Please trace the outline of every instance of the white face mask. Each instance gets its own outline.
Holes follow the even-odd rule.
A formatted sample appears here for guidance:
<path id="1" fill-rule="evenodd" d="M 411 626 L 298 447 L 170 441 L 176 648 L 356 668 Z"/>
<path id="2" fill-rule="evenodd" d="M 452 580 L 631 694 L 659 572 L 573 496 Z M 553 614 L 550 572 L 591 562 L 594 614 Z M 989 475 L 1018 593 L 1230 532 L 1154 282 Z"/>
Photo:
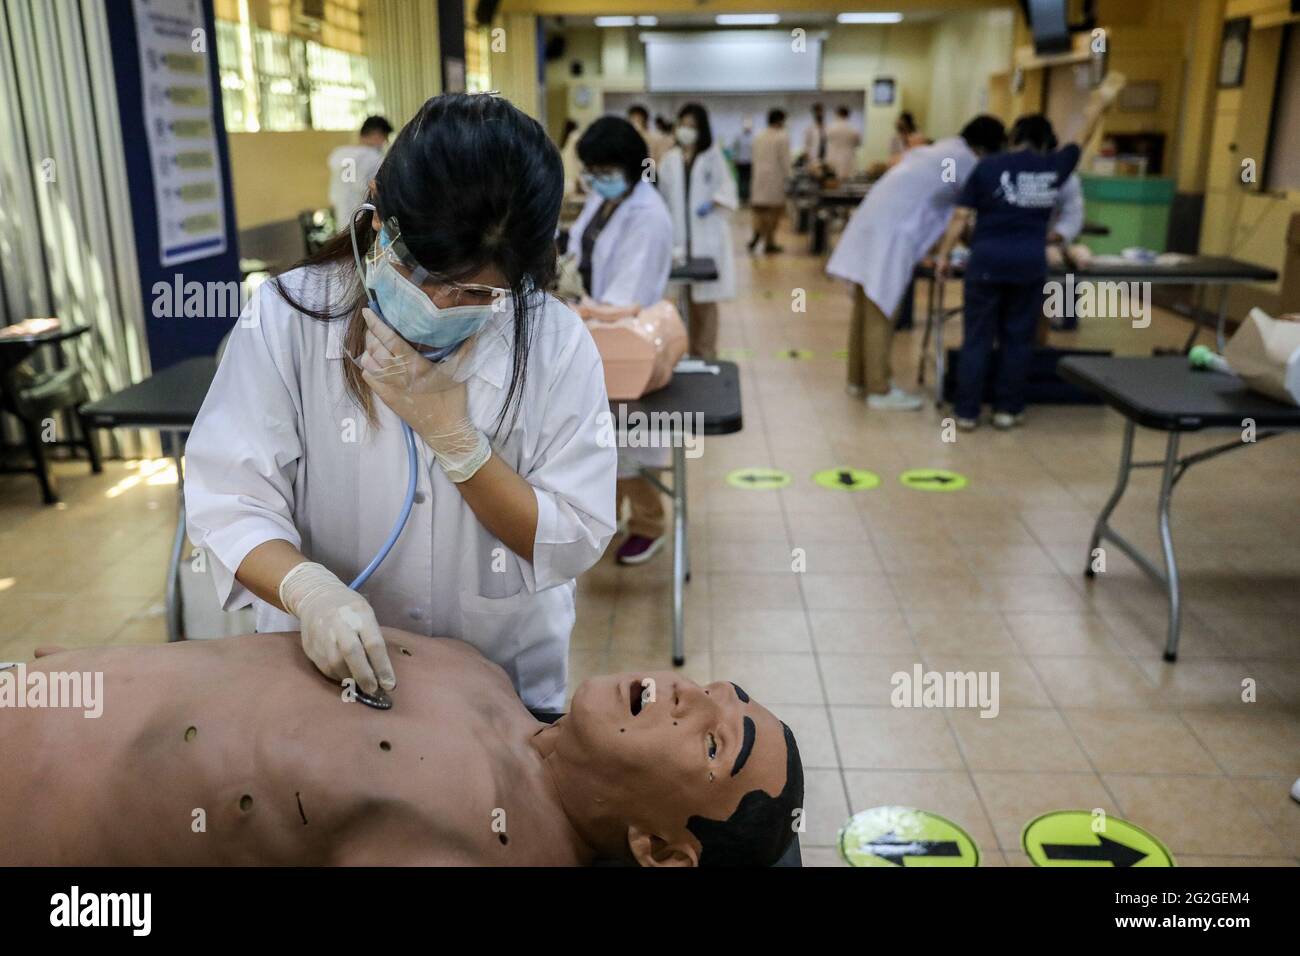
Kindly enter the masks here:
<path id="1" fill-rule="evenodd" d="M 682 126 L 679 125 L 674 132 L 678 143 L 684 146 L 693 146 L 697 142 L 698 136 L 698 132 L 694 127 Z"/>

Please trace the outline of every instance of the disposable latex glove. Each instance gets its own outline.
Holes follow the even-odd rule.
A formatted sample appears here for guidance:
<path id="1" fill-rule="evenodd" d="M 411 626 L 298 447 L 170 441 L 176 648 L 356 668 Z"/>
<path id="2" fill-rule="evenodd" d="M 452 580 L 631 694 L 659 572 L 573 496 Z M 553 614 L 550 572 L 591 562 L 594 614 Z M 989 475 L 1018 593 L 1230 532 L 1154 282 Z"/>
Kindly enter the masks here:
<path id="1" fill-rule="evenodd" d="M 322 673 L 338 681 L 352 677 L 360 689 L 372 695 L 379 686 L 389 691 L 395 687 L 395 677 L 389 656 L 372 608 L 362 595 L 350 589 L 324 566 L 313 562 L 303 562 L 291 569 L 281 582 L 278 591 L 282 606 L 300 619 L 302 644 L 307 655 Z"/>
<path id="2" fill-rule="evenodd" d="M 363 379 L 381 400 L 411 427 L 431 449 L 440 466 L 453 482 L 462 482 L 472 477 L 490 457 L 492 447 L 468 416 L 466 383 L 455 379 L 471 352 L 475 343 L 471 340 L 442 362 L 435 363 L 423 357 L 367 307 L 362 313 L 367 323 L 366 350 L 357 361 L 363 370 Z"/>
<path id="3" fill-rule="evenodd" d="M 698 217 L 702 217 L 706 216 L 712 211 L 714 204 L 712 200 L 705 200 L 696 207 L 695 212 Z"/>

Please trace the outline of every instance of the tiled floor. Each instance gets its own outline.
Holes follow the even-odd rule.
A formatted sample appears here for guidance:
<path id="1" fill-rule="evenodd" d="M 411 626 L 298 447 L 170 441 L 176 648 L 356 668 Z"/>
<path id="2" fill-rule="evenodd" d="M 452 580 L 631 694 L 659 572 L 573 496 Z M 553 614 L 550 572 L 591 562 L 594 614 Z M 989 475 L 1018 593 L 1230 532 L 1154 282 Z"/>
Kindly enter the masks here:
<path id="1" fill-rule="evenodd" d="M 1300 861 L 1300 807 L 1286 795 L 1300 765 L 1300 437 L 1285 437 L 1193 468 L 1176 489 L 1174 529 L 1187 600 L 1180 662 L 1162 662 L 1165 607 L 1158 591 L 1112 548 L 1105 573 L 1089 584 L 1081 574 L 1091 523 L 1113 486 L 1122 420 L 1100 407 L 1034 407 L 1024 428 L 1004 435 L 987 428 L 945 444 L 940 412 L 870 413 L 842 387 L 849 298 L 791 234 L 785 256 L 738 260 L 740 297 L 722 308 L 722 345 L 740 350 L 745 428 L 737 435 L 706 439 L 703 456 L 689 465 L 693 577 L 687 589 L 687 675 L 699 680 L 733 679 L 788 721 L 799 739 L 807 772 L 805 863 L 836 865 L 835 833 L 852 812 L 887 803 L 930 808 L 965 827 L 990 865 L 1028 865 L 1019 843 L 1023 824 L 1047 810 L 1104 808 L 1156 833 L 1183 864 L 1294 864 Z M 21 659 L 40 643 L 82 644 L 163 640 L 161 577 L 174 520 L 174 476 L 165 462 L 116 463 L 95 479 L 79 464 L 60 465 L 66 506 L 42 509 L 30 478 L 0 476 L 0 660 Z M 609 555 L 580 581 L 571 686 L 588 674 L 669 666 L 671 554 L 667 548 L 646 567 L 619 569 Z M 891 675 L 919 663 L 928 671 L 997 671 L 1000 712 L 987 720 L 970 711 L 891 707 Z M 1187 326 L 1160 312 L 1147 330 L 1097 320 L 1066 341 L 1134 354 L 1182 342 Z M 1154 473 L 1138 473 L 1115 520 L 1142 548 L 1155 549 Z M 968 476 L 967 489 L 944 495 L 907 489 L 896 475 L 913 467 L 944 467 Z M 870 469 L 881 476 L 880 487 L 857 494 L 818 487 L 812 473 L 839 465 Z M 795 480 L 781 491 L 749 491 L 728 486 L 726 473 L 746 465 L 784 468 Z M 898 336 L 894 366 L 900 382 L 914 382 L 919 332 Z M 790 347 L 813 351 L 809 361 L 776 357 Z M 807 313 L 790 310 L 795 289 L 806 291 Z M 1220 440 L 1208 435 L 1186 440 L 1187 451 Z M 1144 456 L 1161 446 L 1149 433 L 1139 440 Z"/>

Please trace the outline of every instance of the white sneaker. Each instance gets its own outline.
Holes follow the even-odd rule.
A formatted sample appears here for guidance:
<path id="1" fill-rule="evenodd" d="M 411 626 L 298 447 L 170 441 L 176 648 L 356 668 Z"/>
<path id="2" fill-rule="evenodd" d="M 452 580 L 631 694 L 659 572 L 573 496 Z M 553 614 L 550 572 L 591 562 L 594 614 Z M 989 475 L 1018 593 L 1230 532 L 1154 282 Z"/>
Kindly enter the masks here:
<path id="1" fill-rule="evenodd" d="M 957 417 L 956 422 L 957 429 L 964 432 L 972 432 L 978 428 L 979 423 L 978 419 L 972 419 Z"/>
<path id="2" fill-rule="evenodd" d="M 995 412 L 992 419 L 992 423 L 994 427 L 1000 430 L 1007 430 L 1022 424 L 1024 420 L 1024 413 Z"/>
<path id="3" fill-rule="evenodd" d="M 1300 803 L 1300 778 L 1297 778 L 1291 788 L 1290 794 L 1292 799 L 1299 803 Z"/>
<path id="4" fill-rule="evenodd" d="M 867 398 L 868 408 L 875 410 L 903 410 L 912 411 L 922 409 L 924 402 L 920 396 L 906 392 L 896 386 L 891 386 L 890 391 L 884 394 L 870 394 Z"/>

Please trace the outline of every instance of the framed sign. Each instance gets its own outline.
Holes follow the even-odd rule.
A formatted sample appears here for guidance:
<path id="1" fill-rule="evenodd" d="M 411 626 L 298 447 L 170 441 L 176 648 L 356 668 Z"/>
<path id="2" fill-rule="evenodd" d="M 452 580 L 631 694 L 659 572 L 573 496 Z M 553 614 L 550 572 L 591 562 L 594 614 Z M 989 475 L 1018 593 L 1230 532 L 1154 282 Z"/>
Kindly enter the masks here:
<path id="1" fill-rule="evenodd" d="M 1250 28 L 1250 20 L 1247 16 L 1225 21 L 1221 45 L 1218 78 L 1218 88 L 1236 88 L 1242 85 Z"/>
<path id="2" fill-rule="evenodd" d="M 891 77 L 883 77 L 874 79 L 872 86 L 872 104 L 878 106 L 889 106 L 895 103 L 895 80 Z"/>

